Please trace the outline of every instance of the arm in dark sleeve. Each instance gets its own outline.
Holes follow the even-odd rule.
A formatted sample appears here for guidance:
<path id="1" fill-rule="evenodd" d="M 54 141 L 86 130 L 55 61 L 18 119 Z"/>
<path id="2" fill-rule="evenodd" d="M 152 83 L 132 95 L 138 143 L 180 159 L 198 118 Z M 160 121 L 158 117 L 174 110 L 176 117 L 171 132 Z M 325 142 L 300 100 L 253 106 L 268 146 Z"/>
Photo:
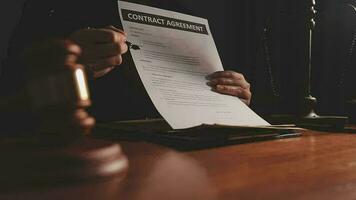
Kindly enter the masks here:
<path id="1" fill-rule="evenodd" d="M 23 6 L 22 15 L 19 22 L 16 27 L 10 40 L 6 58 L 2 64 L 1 68 L 0 87 L 0 95 L 2 96 L 11 94 L 17 91 L 24 86 L 26 78 L 25 72 L 26 70 L 25 64 L 23 61 L 23 57 L 24 51 L 28 48 L 33 44 L 46 38 L 54 37 L 53 28 L 52 30 L 53 25 L 50 24 L 50 7 L 51 1 L 45 2 L 47 1 L 33 0 L 27 0 Z"/>

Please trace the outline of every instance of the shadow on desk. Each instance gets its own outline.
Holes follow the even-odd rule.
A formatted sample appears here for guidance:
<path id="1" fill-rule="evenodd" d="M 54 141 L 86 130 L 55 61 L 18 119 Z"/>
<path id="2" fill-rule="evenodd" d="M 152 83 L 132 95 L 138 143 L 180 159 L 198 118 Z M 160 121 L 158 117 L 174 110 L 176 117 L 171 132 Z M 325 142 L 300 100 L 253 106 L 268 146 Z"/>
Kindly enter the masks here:
<path id="1" fill-rule="evenodd" d="M 0 138 L 0 156 L 1 160 L 0 171 L 0 194 L 22 193 L 49 190 L 52 188 L 72 187 L 90 185 L 95 184 L 99 186 L 106 185 L 105 188 L 111 184 L 116 184 L 125 177 L 128 169 L 128 161 L 121 148 L 117 143 L 108 141 L 80 138 L 65 142 L 59 142 L 60 138 L 56 137 L 50 139 L 42 136 L 36 137 Z"/>

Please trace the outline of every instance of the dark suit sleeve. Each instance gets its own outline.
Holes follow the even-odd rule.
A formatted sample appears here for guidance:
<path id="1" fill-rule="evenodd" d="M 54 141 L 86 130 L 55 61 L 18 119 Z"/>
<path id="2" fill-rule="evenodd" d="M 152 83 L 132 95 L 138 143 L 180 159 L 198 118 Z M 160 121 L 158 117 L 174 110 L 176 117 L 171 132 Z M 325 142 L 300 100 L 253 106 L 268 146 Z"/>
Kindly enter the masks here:
<path id="1" fill-rule="evenodd" d="M 7 95 L 17 91 L 24 86 L 26 77 L 25 72 L 25 63 L 22 62 L 22 56 L 25 49 L 29 47 L 33 44 L 44 39 L 48 38 L 64 36 L 63 32 L 57 34 L 54 29 L 50 19 L 51 11 L 51 1 L 46 2 L 46 1 L 33 0 L 29 0 L 24 3 L 21 17 L 19 22 L 16 27 L 10 40 L 6 58 L 2 64 L 1 68 L 0 91 L 1 95 Z"/>
<path id="2" fill-rule="evenodd" d="M 108 0 L 102 1 L 97 1 L 77 0 L 73 1 L 65 0 L 28 0 L 25 4 L 20 22 L 15 31 L 11 40 L 7 58 L 3 66 L 0 85 L 0 93 L 3 95 L 15 92 L 26 84 L 25 65 L 21 61 L 21 55 L 24 50 L 36 42 L 51 38 L 67 38 L 69 34 L 76 30 L 88 27 L 104 27 L 108 25 L 114 25 L 121 29 L 117 6 L 117 1 Z M 143 87 L 141 82 L 138 77 L 135 67 L 129 54 L 124 56 L 124 63 L 116 68 L 114 71 L 103 77 L 94 81 L 90 81 L 91 96 L 93 101 L 92 114 L 100 120 L 109 120 L 132 119 L 151 117 L 160 117 Z M 152 6 L 181 11 L 184 9 L 169 1 L 160 1 Z"/>

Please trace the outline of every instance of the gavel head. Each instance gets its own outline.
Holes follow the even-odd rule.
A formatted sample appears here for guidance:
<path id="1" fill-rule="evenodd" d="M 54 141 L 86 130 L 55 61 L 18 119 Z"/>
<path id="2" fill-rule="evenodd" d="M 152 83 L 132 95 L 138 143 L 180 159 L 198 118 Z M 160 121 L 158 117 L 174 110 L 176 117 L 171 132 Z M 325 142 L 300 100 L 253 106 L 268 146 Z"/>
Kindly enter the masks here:
<path id="1" fill-rule="evenodd" d="M 30 101 L 30 105 L 32 112 L 36 113 L 39 123 L 38 127 L 41 132 L 66 135 L 76 133 L 89 133 L 95 122 L 93 118 L 89 116 L 85 109 L 91 105 L 90 97 L 85 72 L 83 66 L 77 63 L 77 59 L 81 52 L 80 47 L 70 41 L 64 40 L 48 40 L 37 44 L 24 53 L 24 60 L 26 64 L 26 69 L 25 73 L 28 78 L 26 89 Z"/>

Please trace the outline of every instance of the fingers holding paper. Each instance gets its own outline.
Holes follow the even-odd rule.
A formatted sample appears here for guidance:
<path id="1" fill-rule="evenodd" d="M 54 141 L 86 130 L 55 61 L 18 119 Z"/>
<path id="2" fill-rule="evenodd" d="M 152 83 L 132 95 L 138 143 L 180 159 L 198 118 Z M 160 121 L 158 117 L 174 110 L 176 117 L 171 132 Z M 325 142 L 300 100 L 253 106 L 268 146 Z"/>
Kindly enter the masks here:
<path id="1" fill-rule="evenodd" d="M 219 71 L 206 76 L 209 81 L 207 84 L 212 87 L 212 90 L 219 93 L 234 96 L 240 98 L 245 104 L 249 105 L 251 100 L 251 96 L 252 96 L 250 89 L 250 85 L 242 74 L 232 71 Z"/>
<path id="2" fill-rule="evenodd" d="M 116 67 L 122 63 L 122 54 L 125 54 L 128 50 L 126 43 L 126 33 L 122 31 L 111 26 L 107 27 L 98 29 L 94 28 L 89 28 L 80 30 L 73 33 L 69 38 L 80 46 L 82 50 L 82 54 L 79 60 L 79 62 L 86 66 L 87 70 L 92 78 L 97 78 L 103 76 L 108 73 Z"/>

